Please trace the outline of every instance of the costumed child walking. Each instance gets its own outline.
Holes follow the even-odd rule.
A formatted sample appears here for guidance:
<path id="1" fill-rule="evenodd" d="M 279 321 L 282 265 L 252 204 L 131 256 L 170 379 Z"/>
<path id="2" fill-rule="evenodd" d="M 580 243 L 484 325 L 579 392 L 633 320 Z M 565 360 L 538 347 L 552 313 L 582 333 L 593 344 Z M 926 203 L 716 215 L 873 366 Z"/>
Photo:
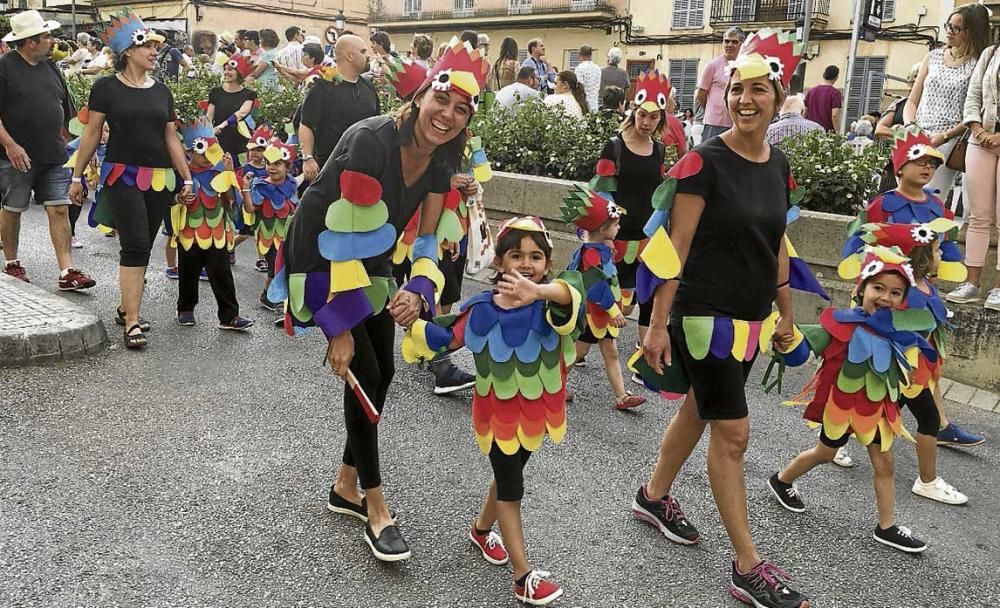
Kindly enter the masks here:
<path id="1" fill-rule="evenodd" d="M 246 145 L 247 152 L 246 161 L 236 172 L 239 183 L 243 184 L 246 175 L 250 175 L 254 178 L 267 178 L 267 164 L 262 154 L 274 137 L 272 130 L 266 126 L 261 126 L 255 130 Z M 237 235 L 234 242 L 234 248 L 254 236 L 253 216 L 241 209 L 236 220 Z M 268 272 L 268 265 L 262 254 L 258 251 L 258 257 L 255 267 L 258 272 Z"/>
<path id="2" fill-rule="evenodd" d="M 254 177 L 252 173 L 246 173 L 243 178 L 243 208 L 247 214 L 252 215 L 258 252 L 265 257 L 268 267 L 264 288 L 259 297 L 260 305 L 267 310 L 278 311 L 281 303 L 268 300 L 267 290 L 275 274 L 275 263 L 278 249 L 287 234 L 287 227 L 298 204 L 296 180 L 289 175 L 289 169 L 296 157 L 295 148 L 276 140 L 269 143 L 263 153 L 267 169 L 267 177 Z"/>
<path id="3" fill-rule="evenodd" d="M 433 324 L 418 319 L 407 333 L 402 346 L 404 359 L 411 364 L 467 345 L 476 362 L 477 378 L 472 407 L 473 426 L 479 447 L 489 458 L 494 477 L 478 517 L 470 526 L 469 537 L 489 563 L 501 565 L 511 561 L 515 599 L 533 605 L 547 605 L 564 593 L 546 571 L 535 569 L 527 560 L 521 514 L 521 502 L 524 490 L 523 469 L 532 453 L 540 448 L 547 433 L 554 443 L 560 443 L 566 431 L 565 384 L 567 369 L 575 359 L 575 343 L 582 300 L 582 279 L 578 272 L 564 272 L 550 282 L 552 242 L 539 217 L 519 217 L 506 221 L 498 232 L 495 251 L 496 289 L 483 292 L 464 303 L 459 314 L 436 318 Z M 498 522 L 502 541 L 491 529 Z"/>
<path id="4" fill-rule="evenodd" d="M 815 393 L 804 414 L 805 419 L 823 425 L 819 441 L 815 447 L 801 453 L 768 480 L 767 485 L 783 507 L 798 514 L 806 508 L 794 481 L 817 466 L 833 461 L 838 449 L 846 443 L 852 433 L 867 449 L 872 465 L 878 520 L 872 536 L 876 541 L 908 553 L 917 553 L 926 550 L 926 544 L 905 527 L 897 525 L 895 516 L 894 459 L 891 449 L 895 435 L 909 436 L 903 426 L 898 400 L 902 386 L 908 384 L 908 374 L 918 355 L 934 360 L 937 353 L 918 332 L 933 329 L 935 320 L 927 310 L 903 310 L 908 292 L 914 288 L 914 275 L 909 259 L 894 250 L 882 247 L 867 249 L 857 278 L 856 299 L 861 305 L 854 308 L 826 308 L 821 315 L 819 324 L 795 328 L 793 344 L 777 356 L 787 365 L 797 366 L 806 362 L 812 352 L 823 359 L 814 379 Z"/>
<path id="5" fill-rule="evenodd" d="M 626 392 L 616 339 L 626 322 L 622 307 L 622 293 L 620 288 L 612 245 L 620 229 L 620 218 L 626 212 L 609 198 L 586 187 L 574 186 L 564 200 L 561 209 L 563 220 L 586 232 L 586 241 L 572 256 L 568 269 L 582 273 L 585 298 L 586 326 L 576 343 L 576 361 L 583 361 L 593 344 L 599 344 L 608 380 L 615 397 L 614 407 L 619 410 L 627 410 L 643 404 L 646 398 Z"/>
<path id="6" fill-rule="evenodd" d="M 864 245 L 858 233 L 861 226 L 867 223 L 927 224 L 938 218 L 954 219 L 954 215 L 934 192 L 925 189 L 933 178 L 937 167 L 944 162 L 942 153 L 935 149 L 928 134 L 915 124 L 895 130 L 891 159 L 898 181 L 898 187 L 875 197 L 848 229 L 849 236 L 842 251 L 843 259 L 856 252 Z M 967 431 L 949 420 L 944 409 L 944 401 L 938 388 L 933 386 L 940 419 L 941 428 L 937 434 L 937 445 L 969 447 L 985 443 L 984 436 Z M 945 281 L 962 283 L 967 277 L 967 270 L 962 263 L 963 256 L 955 240 L 946 240 L 941 243 L 941 262 L 937 278 Z"/>
<path id="7" fill-rule="evenodd" d="M 194 198 L 185 204 L 179 196 L 171 210 L 171 223 L 173 227 L 173 239 L 176 243 L 179 290 L 177 308 L 177 323 L 183 326 L 194 326 L 196 322 L 194 311 L 199 299 L 199 280 L 204 270 L 218 305 L 219 329 L 245 331 L 254 325 L 253 321 L 240 316 L 235 285 L 229 261 L 229 253 L 234 241 L 234 213 L 238 211 L 236 201 L 238 197 L 239 184 L 234 174 L 232 158 L 219 145 L 210 122 L 203 117 L 181 126 L 181 133 L 185 147 L 189 155 L 189 167 L 192 175 Z M 218 167 L 220 160 L 223 166 L 221 172 Z"/>

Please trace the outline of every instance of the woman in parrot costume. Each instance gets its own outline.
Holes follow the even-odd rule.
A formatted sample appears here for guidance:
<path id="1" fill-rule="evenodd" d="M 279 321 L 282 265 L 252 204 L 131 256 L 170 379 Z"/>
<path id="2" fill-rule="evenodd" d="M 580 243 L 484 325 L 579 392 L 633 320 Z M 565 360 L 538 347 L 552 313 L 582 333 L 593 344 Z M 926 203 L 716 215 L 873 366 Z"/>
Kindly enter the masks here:
<path id="1" fill-rule="evenodd" d="M 852 434 L 866 447 L 873 467 L 878 520 L 872 536 L 876 541 L 909 553 L 923 552 L 927 546 L 907 528 L 896 524 L 892 443 L 896 435 L 909 436 L 903 425 L 899 401 L 920 356 L 936 362 L 937 352 L 920 334 L 933 330 L 936 323 L 930 310 L 904 309 L 908 292 L 916 288 L 914 272 L 909 259 L 895 249 L 872 247 L 865 250 L 858 275 L 856 293 L 861 305 L 853 308 L 828 308 L 821 314 L 819 324 L 796 328 L 792 343 L 777 347 L 784 364 L 795 366 L 805 363 L 812 352 L 823 359 L 813 381 L 815 392 L 804 413 L 806 419 L 823 427 L 816 447 L 800 454 L 768 480 L 768 487 L 783 506 L 795 513 L 806 510 L 794 480 L 821 464 L 830 462 Z"/>
<path id="2" fill-rule="evenodd" d="M 567 370 L 576 358 L 574 342 L 578 332 L 583 287 L 580 273 L 568 270 L 550 282 L 552 242 L 539 217 L 516 217 L 504 223 L 497 234 L 495 289 L 483 292 L 462 304 L 459 314 L 434 319 L 433 324 L 419 319 L 407 333 L 402 346 L 404 359 L 411 363 L 429 359 L 441 353 L 468 346 L 476 362 L 476 382 L 472 408 L 473 428 L 481 451 L 489 457 L 494 476 L 478 518 L 470 527 L 469 536 L 488 562 L 501 566 L 511 559 L 516 599 L 534 605 L 546 605 L 561 595 L 563 590 L 544 571 L 533 569 L 526 557 L 520 509 L 523 492 L 523 469 L 531 454 L 540 448 L 547 434 L 555 443 L 561 442 L 566 432 L 565 383 Z M 502 541 L 491 529 L 498 520 Z"/>

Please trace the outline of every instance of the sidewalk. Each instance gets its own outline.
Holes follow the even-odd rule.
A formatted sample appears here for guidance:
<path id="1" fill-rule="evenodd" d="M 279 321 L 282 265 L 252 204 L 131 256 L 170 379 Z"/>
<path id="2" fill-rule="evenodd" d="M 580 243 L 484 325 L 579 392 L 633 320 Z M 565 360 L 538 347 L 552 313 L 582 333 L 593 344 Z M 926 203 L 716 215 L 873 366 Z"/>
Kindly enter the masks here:
<path id="1" fill-rule="evenodd" d="M 85 356 L 104 350 L 108 342 L 106 330 L 98 317 L 86 309 L 40 288 L 0 273 L 0 362 L 0 367 L 6 366 L 38 364 Z"/>

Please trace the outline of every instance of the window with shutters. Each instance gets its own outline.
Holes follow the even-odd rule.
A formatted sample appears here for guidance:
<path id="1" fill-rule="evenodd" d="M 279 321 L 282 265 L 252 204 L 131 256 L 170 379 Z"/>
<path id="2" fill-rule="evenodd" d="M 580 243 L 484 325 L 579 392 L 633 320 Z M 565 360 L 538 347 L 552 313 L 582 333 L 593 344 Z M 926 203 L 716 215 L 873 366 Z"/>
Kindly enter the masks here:
<path id="1" fill-rule="evenodd" d="M 422 0 L 404 0 L 403 14 L 406 16 L 413 16 L 420 17 L 422 10 Z"/>
<path id="2" fill-rule="evenodd" d="M 472 16 L 474 13 L 474 0 L 454 0 L 453 16 L 457 17 Z"/>
<path id="3" fill-rule="evenodd" d="M 532 11 L 532 0 L 509 0 L 509 14 L 513 15 L 520 14 L 530 14 Z"/>
<path id="4" fill-rule="evenodd" d="M 702 28 L 704 24 L 705 0 L 674 0 L 672 24 L 672 28 L 676 29 L 695 28 Z"/>
<path id="5" fill-rule="evenodd" d="M 695 107 L 694 101 L 697 85 L 699 59 L 671 59 L 668 64 L 669 78 L 674 88 L 679 110 Z"/>
<path id="6" fill-rule="evenodd" d="M 522 48 L 518 50 L 518 54 L 517 58 L 519 63 L 523 63 L 528 57 L 528 51 L 524 48 Z"/>
<path id="7" fill-rule="evenodd" d="M 737 23 L 752 22 L 756 20 L 756 16 L 757 0 L 733 0 L 732 16 L 732 20 Z"/>
<path id="8" fill-rule="evenodd" d="M 569 49 L 568 52 L 568 67 L 565 69 L 574 70 L 580 62 L 578 49 Z"/>
<path id="9" fill-rule="evenodd" d="M 596 0 L 571 0 L 570 7 L 570 11 L 582 11 L 593 10 L 596 6 Z"/>
<path id="10" fill-rule="evenodd" d="M 850 90 L 847 100 L 847 112 L 848 124 L 865 114 L 880 110 L 885 80 L 886 57 L 857 57 L 850 85 Z"/>
<path id="11" fill-rule="evenodd" d="M 892 21 L 895 19 L 896 5 L 896 0 L 883 0 L 883 21 Z"/>

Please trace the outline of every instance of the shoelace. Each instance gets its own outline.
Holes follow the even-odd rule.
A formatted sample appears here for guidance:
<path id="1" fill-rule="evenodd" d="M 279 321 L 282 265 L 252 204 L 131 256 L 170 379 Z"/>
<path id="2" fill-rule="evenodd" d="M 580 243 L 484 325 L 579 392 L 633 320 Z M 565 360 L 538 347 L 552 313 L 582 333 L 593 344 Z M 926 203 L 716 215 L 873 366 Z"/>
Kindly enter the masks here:
<path id="1" fill-rule="evenodd" d="M 785 491 L 789 498 L 796 498 L 800 496 L 797 486 L 793 483 L 790 487 L 785 490 Z"/>
<path id="2" fill-rule="evenodd" d="M 533 598 L 537 588 L 551 573 L 546 571 L 533 570 L 529 573 L 525 583 L 526 596 Z"/>
<path id="3" fill-rule="evenodd" d="M 661 501 L 664 509 L 664 518 L 668 521 L 676 521 L 680 522 L 684 520 L 685 516 L 677 500 L 671 496 L 668 495 Z"/>
<path id="4" fill-rule="evenodd" d="M 496 533 L 491 531 L 487 536 L 485 542 L 487 548 L 492 549 L 496 548 L 496 547 L 500 541 L 499 537 Z"/>
<path id="5" fill-rule="evenodd" d="M 912 538 L 912 531 L 908 527 L 902 526 L 897 526 L 897 530 L 900 535 L 907 538 Z"/>
<path id="6" fill-rule="evenodd" d="M 791 578 L 786 572 L 769 562 L 763 561 L 746 574 L 758 590 L 764 586 L 771 587 L 781 591 L 785 586 L 781 579 L 789 579 Z"/>

